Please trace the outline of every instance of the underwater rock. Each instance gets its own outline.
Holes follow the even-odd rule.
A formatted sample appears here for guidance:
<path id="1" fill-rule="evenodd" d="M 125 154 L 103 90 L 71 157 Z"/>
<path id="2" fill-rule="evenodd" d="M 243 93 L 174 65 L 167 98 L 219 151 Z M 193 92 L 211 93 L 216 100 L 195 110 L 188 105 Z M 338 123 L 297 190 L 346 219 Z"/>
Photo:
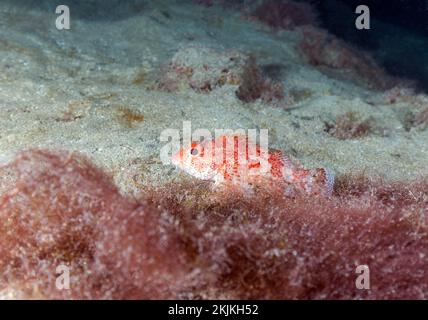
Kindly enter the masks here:
<path id="1" fill-rule="evenodd" d="M 227 84 L 231 85 L 235 85 L 239 84 L 241 71 L 246 60 L 246 56 L 236 51 L 221 52 L 202 46 L 195 46 L 180 49 L 174 56 L 160 76 L 156 83 L 155 88 L 162 91 L 176 91 L 185 88 L 190 88 L 197 92 L 208 93 L 216 88 Z"/>

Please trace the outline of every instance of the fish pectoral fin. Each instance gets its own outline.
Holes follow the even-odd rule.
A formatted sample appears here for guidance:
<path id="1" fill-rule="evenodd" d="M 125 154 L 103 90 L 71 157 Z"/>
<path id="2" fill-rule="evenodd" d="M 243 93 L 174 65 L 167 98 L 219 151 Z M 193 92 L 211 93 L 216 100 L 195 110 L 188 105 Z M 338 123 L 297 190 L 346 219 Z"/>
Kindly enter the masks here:
<path id="1" fill-rule="evenodd" d="M 218 186 L 224 183 L 225 180 L 223 175 L 221 174 L 217 174 L 213 177 L 212 181 L 214 182 L 214 185 Z"/>

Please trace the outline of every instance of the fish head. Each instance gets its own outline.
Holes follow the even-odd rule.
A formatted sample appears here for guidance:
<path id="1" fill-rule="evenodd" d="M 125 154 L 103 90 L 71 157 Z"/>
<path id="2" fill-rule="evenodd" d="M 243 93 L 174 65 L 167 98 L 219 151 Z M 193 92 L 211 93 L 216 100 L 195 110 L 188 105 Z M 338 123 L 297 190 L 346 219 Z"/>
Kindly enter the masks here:
<path id="1" fill-rule="evenodd" d="M 173 155 L 171 159 L 171 163 L 181 170 L 199 179 L 208 180 L 212 180 L 217 173 L 215 167 L 212 154 L 212 149 L 213 141 L 208 141 L 206 142 L 193 142 L 188 146 L 181 148 L 177 153 Z"/>

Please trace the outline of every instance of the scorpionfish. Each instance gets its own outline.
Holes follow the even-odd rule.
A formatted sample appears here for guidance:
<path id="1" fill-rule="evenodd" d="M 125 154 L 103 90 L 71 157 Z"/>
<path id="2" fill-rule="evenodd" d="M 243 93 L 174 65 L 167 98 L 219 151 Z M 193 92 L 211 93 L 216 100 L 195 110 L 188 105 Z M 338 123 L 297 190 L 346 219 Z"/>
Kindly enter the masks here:
<path id="1" fill-rule="evenodd" d="M 229 183 L 245 186 L 258 185 L 262 186 L 283 184 L 284 191 L 296 190 L 311 194 L 318 194 L 330 196 L 333 190 L 334 176 L 330 170 L 322 168 L 307 169 L 295 164 L 281 151 L 273 149 L 264 150 L 257 144 L 244 135 L 222 135 L 215 139 L 198 142 L 193 142 L 188 146 L 180 149 L 171 159 L 172 164 L 187 173 L 199 179 L 214 181 L 216 184 Z"/>

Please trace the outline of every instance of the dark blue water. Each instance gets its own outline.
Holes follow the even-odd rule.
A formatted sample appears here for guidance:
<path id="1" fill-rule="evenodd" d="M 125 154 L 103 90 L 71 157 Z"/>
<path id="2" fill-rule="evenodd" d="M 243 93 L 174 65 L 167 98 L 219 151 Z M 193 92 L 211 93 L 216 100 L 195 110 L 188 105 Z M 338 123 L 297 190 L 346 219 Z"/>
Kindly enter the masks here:
<path id="1" fill-rule="evenodd" d="M 369 0 L 365 1 L 355 0 L 316 0 L 310 1 L 318 10 L 322 26 L 326 28 L 332 33 L 347 41 L 359 47 L 370 51 L 381 65 L 391 74 L 415 80 L 420 88 L 428 92 L 428 1 L 424 0 Z M 365 4 L 370 8 L 371 30 L 357 30 L 353 23 L 356 17 L 355 8 L 360 4 Z"/>

